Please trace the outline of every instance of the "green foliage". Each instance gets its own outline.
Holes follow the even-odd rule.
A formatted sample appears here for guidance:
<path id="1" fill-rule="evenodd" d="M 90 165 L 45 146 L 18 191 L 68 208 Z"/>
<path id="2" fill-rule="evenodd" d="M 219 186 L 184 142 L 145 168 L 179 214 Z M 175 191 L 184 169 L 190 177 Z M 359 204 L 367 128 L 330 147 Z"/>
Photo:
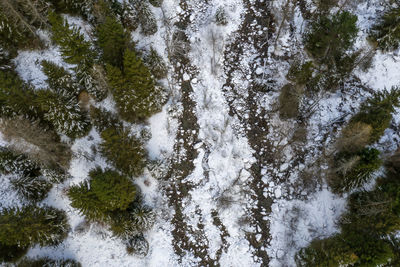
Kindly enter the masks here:
<path id="1" fill-rule="evenodd" d="M 40 109 L 34 101 L 36 97 L 35 91 L 21 80 L 15 72 L 10 70 L 11 71 L 0 71 L 0 115 L 3 117 L 13 117 L 17 115 L 22 115 L 28 118 L 33 119 L 42 118 L 43 115 Z"/>
<path id="2" fill-rule="evenodd" d="M 19 261 L 16 267 L 81 267 L 82 265 L 78 262 L 72 259 L 51 259 L 46 257 L 38 258 L 28 258 L 26 257 Z"/>
<path id="3" fill-rule="evenodd" d="M 5 262 L 13 262 L 17 261 L 27 253 L 28 249 L 28 247 L 21 247 L 17 245 L 9 246 L 5 245 L 0 242 L 0 263 Z"/>
<path id="4" fill-rule="evenodd" d="M 358 31 L 356 24 L 358 17 L 346 11 L 334 14 L 331 17 L 327 16 L 320 16 L 317 21 L 313 22 L 309 31 L 305 36 L 305 46 L 307 50 L 314 58 L 323 63 L 330 63 L 334 62 L 338 59 L 342 58 L 344 53 L 351 48 Z"/>
<path id="5" fill-rule="evenodd" d="M 97 39 L 97 44 L 102 52 L 102 57 L 105 63 L 122 69 L 123 63 L 124 52 L 127 47 L 129 43 L 129 35 L 125 31 L 123 27 L 120 22 L 118 22 L 116 18 L 111 16 L 107 16 L 104 23 L 98 25 L 96 29 Z"/>
<path id="6" fill-rule="evenodd" d="M 146 154 L 141 142 L 135 138 L 131 136 L 127 130 L 117 130 L 113 128 L 109 128 L 101 133 L 101 137 L 105 140 L 100 145 L 102 154 L 107 158 L 107 160 L 123 173 L 131 177 L 141 175 L 146 164 Z"/>
<path id="7" fill-rule="evenodd" d="M 103 171 L 100 169 L 96 169 L 89 172 L 90 179 L 76 186 L 72 186 L 68 192 L 68 195 L 71 201 L 71 206 L 76 208 L 90 220 L 99 220 L 104 221 L 110 216 L 110 212 L 119 210 L 120 211 L 126 210 L 131 203 L 135 200 L 136 194 L 136 188 L 131 181 L 125 176 L 123 176 L 112 170 L 107 170 Z"/>
<path id="8" fill-rule="evenodd" d="M 89 42 L 85 40 L 83 35 L 78 27 L 74 26 L 70 27 L 69 23 L 59 15 L 55 13 L 50 13 L 49 18 L 52 28 L 52 41 L 60 46 L 60 50 L 64 60 L 68 63 L 75 64 L 81 64 L 83 63 L 90 66 L 93 64 L 94 54 L 92 50 Z"/>
<path id="9" fill-rule="evenodd" d="M 114 235 L 124 239 L 128 241 L 131 237 L 139 235 L 143 232 L 149 229 L 154 225 L 155 219 L 155 215 L 153 211 L 145 207 L 135 208 L 130 207 L 129 209 L 124 212 L 113 212 L 111 215 L 110 228 Z"/>
<path id="10" fill-rule="evenodd" d="M 46 82 L 48 83 L 50 88 L 59 95 L 69 97 L 67 98 L 77 97 L 80 91 L 79 84 L 75 83 L 71 74 L 66 71 L 63 67 L 59 66 L 54 63 L 44 60 L 46 61 L 42 61 L 42 69 L 47 78 Z"/>
<path id="11" fill-rule="evenodd" d="M 41 41 L 37 34 L 37 30 L 40 28 L 46 28 L 48 23 L 46 18 L 49 8 L 48 4 L 43 0 L 28 1 L 26 0 L 2 0 L 0 3 L 0 44 L 14 52 L 18 49 L 37 48 L 42 45 Z"/>
<path id="12" fill-rule="evenodd" d="M 106 80 L 106 76 L 104 68 L 101 65 L 95 64 L 91 67 L 81 64 L 75 69 L 78 82 L 82 88 L 84 88 L 89 94 L 92 97 L 97 101 L 102 101 L 107 97 L 108 91 L 108 85 Z"/>
<path id="13" fill-rule="evenodd" d="M 104 109 L 98 108 L 92 106 L 90 109 L 90 114 L 93 126 L 94 126 L 99 133 L 100 133 L 109 128 L 120 130 L 124 127 L 122 123 L 117 116 L 117 115 L 110 112 Z"/>
<path id="14" fill-rule="evenodd" d="M 145 35 L 151 35 L 157 32 L 158 28 L 157 26 L 157 22 L 153 13 L 150 8 L 147 0 L 129 0 L 129 2 L 124 4 L 122 8 L 122 19 L 124 26 L 131 30 L 135 30 L 140 24 L 141 28 L 141 33 Z M 158 0 L 157 0 L 153 1 L 154 5 Z"/>
<path id="15" fill-rule="evenodd" d="M 331 185 L 335 192 L 341 192 L 348 191 L 358 187 L 369 181 L 373 173 L 379 169 L 382 164 L 382 162 L 379 156 L 379 151 L 375 149 L 371 148 L 364 148 L 364 149 L 356 153 L 340 152 L 336 157 L 337 172 L 338 176 L 332 183 Z M 353 162 L 350 165 L 349 162 Z"/>
<path id="16" fill-rule="evenodd" d="M 308 247 L 301 249 L 296 255 L 295 260 L 297 266 L 308 267 L 328 267 L 337 267 L 341 265 L 350 264 L 354 263 L 358 260 L 358 256 L 352 252 L 351 247 L 344 241 L 340 235 L 335 236 L 321 240 L 314 240 Z"/>
<path id="17" fill-rule="evenodd" d="M 166 77 L 168 73 L 168 70 L 166 65 L 163 59 L 162 58 L 152 46 L 149 53 L 145 58 L 144 61 L 145 64 L 149 69 L 152 75 L 157 79 L 161 79 Z"/>
<path id="18" fill-rule="evenodd" d="M 130 122 L 134 122 L 143 120 L 161 109 L 161 104 L 163 100 L 161 89 L 156 87 L 149 71 L 142 62 L 141 59 L 136 56 L 135 52 L 128 49 L 125 52 L 124 57 L 123 72 L 119 69 L 110 65 L 107 66 L 107 72 L 110 86 L 120 114 L 122 118 Z"/>
<path id="19" fill-rule="evenodd" d="M 379 48 L 384 51 L 392 51 L 398 49 L 400 44 L 400 7 L 392 8 L 383 14 L 383 16 L 379 19 L 377 24 L 375 24 L 371 30 L 371 34 L 370 37 L 375 41 L 376 41 Z"/>
<path id="20" fill-rule="evenodd" d="M 292 81 L 299 85 L 305 85 L 312 77 L 314 71 L 314 67 L 312 61 L 308 61 L 300 65 L 300 62 L 294 62 L 291 66 L 288 72 L 287 76 L 288 80 Z"/>
<path id="21" fill-rule="evenodd" d="M 85 113 L 81 111 L 80 107 L 74 98 L 62 97 L 48 90 L 38 90 L 38 96 L 37 101 L 41 108 L 45 113 L 44 118 L 52 124 L 57 132 L 64 134 L 72 138 L 77 138 L 85 136 L 90 130 L 91 125 L 89 120 Z"/>
<path id="22" fill-rule="evenodd" d="M 161 7 L 161 6 L 163 2 L 163 0 L 149 0 L 149 3 L 155 7 Z"/>
<path id="23" fill-rule="evenodd" d="M 20 195 L 26 199 L 32 202 L 37 202 L 42 200 L 46 198 L 49 192 L 52 187 L 52 184 L 45 180 L 44 177 L 21 176 L 15 178 L 10 181 L 13 187 L 17 192 Z"/>
<path id="24" fill-rule="evenodd" d="M 370 141 L 371 144 L 379 140 L 386 128 L 388 128 L 392 119 L 392 114 L 395 110 L 395 107 L 400 107 L 400 90 L 397 88 L 392 88 L 392 90 L 390 91 L 385 90 L 381 92 L 376 92 L 373 97 L 369 99 L 361 105 L 360 111 L 352 118 L 351 122 L 361 122 L 372 126 L 372 131 Z"/>
<path id="25" fill-rule="evenodd" d="M 78 0 L 47 0 L 52 3 L 58 13 L 67 13 L 75 15 L 79 15 L 83 17 L 88 20 L 92 20 L 93 18 L 92 13 L 93 9 L 94 1 L 90 0 L 84 0 L 86 1 Z"/>
<path id="26" fill-rule="evenodd" d="M 41 246 L 54 246 L 59 244 L 66 238 L 69 228 L 66 215 L 63 211 L 48 207 L 25 206 L 21 208 L 5 208 L 0 213 L 0 239 L 3 245 L 10 246 L 28 247 L 37 244 Z"/>

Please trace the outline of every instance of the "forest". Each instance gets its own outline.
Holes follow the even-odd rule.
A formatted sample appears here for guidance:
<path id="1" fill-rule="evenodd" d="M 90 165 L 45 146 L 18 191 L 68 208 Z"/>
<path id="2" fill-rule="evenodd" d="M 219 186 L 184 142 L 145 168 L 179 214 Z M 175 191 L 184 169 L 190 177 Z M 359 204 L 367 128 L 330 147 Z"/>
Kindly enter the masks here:
<path id="1" fill-rule="evenodd" d="M 396 0 L 186 0 L 0 0 L 0 266 L 71 266 L 295 266 L 299 267 L 356 266 L 400 266 L 400 1 Z"/>

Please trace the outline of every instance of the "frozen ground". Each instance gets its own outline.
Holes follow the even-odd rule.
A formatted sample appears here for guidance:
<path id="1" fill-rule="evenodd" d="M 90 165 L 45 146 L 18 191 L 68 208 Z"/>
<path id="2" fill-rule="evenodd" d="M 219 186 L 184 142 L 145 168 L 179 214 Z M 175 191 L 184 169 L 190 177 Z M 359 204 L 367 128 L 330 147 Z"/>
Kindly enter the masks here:
<path id="1" fill-rule="evenodd" d="M 367 92 L 354 92 L 356 97 L 337 93 L 323 96 L 309 120 L 307 140 L 301 149 L 289 142 L 296 123 L 292 121 L 281 121 L 274 113 L 279 88 L 286 83 L 285 74 L 290 66 L 283 55 L 292 56 L 297 48 L 305 25 L 299 7 L 293 7 L 294 16 L 291 20 L 281 15 L 287 1 L 275 1 L 270 5 L 261 0 L 192 0 L 188 1 L 164 0 L 162 8 L 152 8 L 159 22 L 159 30 L 154 36 L 145 37 L 136 32 L 131 35 L 138 43 L 138 48 L 146 50 L 151 44 L 168 62 L 170 73 L 164 84 L 170 91 L 171 97 L 162 112 L 151 117 L 148 122 L 152 137 L 146 145 L 150 158 L 159 165 L 135 181 L 141 187 L 148 205 L 152 206 L 158 215 L 154 228 L 145 234 L 150 246 L 149 254 L 143 258 L 128 255 L 122 243 L 99 225 L 84 226 L 82 217 L 70 205 L 65 193 L 66 188 L 85 179 L 89 170 L 97 165 L 106 166 L 104 159 L 94 154 L 90 146 L 100 142 L 99 134 L 93 130 L 88 137 L 76 140 L 73 146 L 74 156 L 70 169 L 71 179 L 54 187 L 49 196 L 43 203 L 67 210 L 72 230 L 68 238 L 59 247 L 31 248 L 29 256 L 43 255 L 62 258 L 75 258 L 85 266 L 197 266 L 202 265 L 241 266 L 295 266 L 293 256 L 299 248 L 306 246 L 312 239 L 325 237 L 337 232 L 336 221 L 346 208 L 346 200 L 331 193 L 323 181 L 315 191 L 307 191 L 297 186 L 301 171 L 318 161 L 323 146 L 332 141 L 324 135 L 331 133 L 336 121 L 343 116 L 356 110 L 363 99 L 368 96 Z M 364 85 L 373 90 L 380 90 L 400 84 L 400 58 L 397 52 L 375 55 L 372 67 L 367 72 L 357 71 L 356 75 Z M 45 51 L 22 51 L 14 61 L 22 78 L 38 88 L 46 87 L 44 74 L 40 71 L 40 60 L 47 59 L 69 68 L 62 60 L 56 47 L 51 47 Z M 168 61 L 171 52 L 171 36 L 178 31 L 174 22 L 191 21 L 183 30 L 187 36 L 185 56 L 191 62 Z M 370 1 L 353 9 L 359 17 L 360 32 L 357 45 L 363 47 L 369 45 L 364 41 L 368 27 L 379 9 L 376 1 Z M 9 188 L 8 177 L 2 177 L 0 184 L 1 208 L 21 203 Z M 394 151 L 400 138 L 395 128 L 386 131 L 380 142 L 387 152 Z M 282 26 L 279 37 L 266 32 L 265 18 L 267 11 L 271 11 Z M 215 24 L 215 13 L 218 7 L 224 7 L 227 13 L 228 23 L 225 27 Z M 254 90 L 256 82 L 271 82 L 273 88 L 261 93 Z M 69 17 L 71 24 L 79 25 L 90 31 L 81 20 Z M 99 105 L 113 110 L 113 101 L 109 98 Z M 293 35 L 289 35 L 289 22 L 295 28 Z M 196 122 L 188 127 L 185 123 L 193 118 Z M 181 173 L 175 170 L 176 166 L 186 167 Z M 398 125 L 400 117 L 397 113 L 393 124 Z"/>

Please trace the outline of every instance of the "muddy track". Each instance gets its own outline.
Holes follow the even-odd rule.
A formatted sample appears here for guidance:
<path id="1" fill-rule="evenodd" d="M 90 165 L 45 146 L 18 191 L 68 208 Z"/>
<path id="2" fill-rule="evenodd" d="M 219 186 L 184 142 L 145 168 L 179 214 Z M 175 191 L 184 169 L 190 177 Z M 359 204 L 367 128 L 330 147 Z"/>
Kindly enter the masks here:
<path id="1" fill-rule="evenodd" d="M 255 71 L 258 59 L 267 59 L 268 53 L 269 40 L 272 35 L 273 23 L 273 18 L 271 14 L 268 1 L 261 3 L 258 1 L 253 5 L 250 0 L 243 1 L 247 10 L 242 24 L 236 35 L 235 40 L 228 46 L 224 56 L 225 62 L 225 72 L 227 76 L 226 84 L 224 86 L 224 92 L 230 108 L 230 115 L 238 117 L 241 122 L 243 131 L 246 133 L 249 143 L 254 151 L 253 155 L 257 161 L 251 167 L 252 180 L 249 185 L 252 191 L 251 197 L 254 201 L 255 205 L 250 210 L 251 223 L 255 226 L 256 233 L 248 233 L 247 237 L 250 243 L 255 248 L 255 260 L 264 266 L 268 266 L 269 261 L 269 257 L 265 249 L 270 238 L 269 231 L 269 221 L 262 218 L 269 213 L 273 200 L 269 197 L 264 196 L 264 192 L 267 185 L 262 182 L 262 168 L 267 165 L 276 167 L 276 160 L 270 156 L 273 153 L 265 153 L 273 150 L 273 146 L 266 137 L 268 130 L 268 123 L 266 111 L 260 110 L 258 103 L 260 96 L 259 85 L 251 81 L 245 90 L 247 94 L 243 94 L 243 88 L 238 88 L 234 81 L 235 77 L 239 73 L 253 81 L 256 77 Z M 246 49 L 254 49 L 258 53 L 258 58 L 253 59 L 254 62 L 250 63 L 250 69 L 247 73 L 243 73 L 240 64 L 241 58 L 245 56 Z M 269 33 L 265 34 L 264 28 L 269 28 Z"/>
<path id="2" fill-rule="evenodd" d="M 170 205 L 174 210 L 174 215 L 171 222 L 174 228 L 172 232 L 173 238 L 173 245 L 175 253 L 179 255 L 181 263 L 186 254 L 189 253 L 199 260 L 192 264 L 201 266 L 218 266 L 217 261 L 211 258 L 208 254 L 208 242 L 207 237 L 204 232 L 204 226 L 200 220 L 195 227 L 186 223 L 190 216 L 195 216 L 202 217 L 200 209 L 196 210 L 195 214 L 184 214 L 185 203 L 190 201 L 190 196 L 189 191 L 197 186 L 184 179 L 191 174 L 195 167 L 194 160 L 198 157 L 198 153 L 194 146 L 198 141 L 199 126 L 197 120 L 196 111 L 196 103 L 192 98 L 193 89 L 191 85 L 190 81 L 196 74 L 196 68 L 192 66 L 187 56 L 190 46 L 186 32 L 190 24 L 190 10 L 187 2 L 183 1 L 179 4 L 183 11 L 174 26 L 176 29 L 173 34 L 173 43 L 177 45 L 170 56 L 170 60 L 174 69 L 174 82 L 178 85 L 176 89 L 180 89 L 182 112 L 179 118 L 179 122 L 174 150 L 174 155 L 168 172 L 165 178 L 168 185 L 165 190 Z M 220 224 L 221 236 L 225 238 L 226 234 L 226 229 Z M 215 223 L 221 223 L 216 214 L 213 214 Z M 184 74 L 189 75 L 190 79 L 185 79 Z"/>

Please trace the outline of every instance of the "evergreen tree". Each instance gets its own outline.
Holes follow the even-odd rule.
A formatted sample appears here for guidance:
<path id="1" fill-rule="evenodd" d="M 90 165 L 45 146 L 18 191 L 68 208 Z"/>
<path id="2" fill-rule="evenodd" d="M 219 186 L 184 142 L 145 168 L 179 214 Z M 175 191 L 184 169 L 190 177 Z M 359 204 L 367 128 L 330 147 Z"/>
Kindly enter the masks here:
<path id="1" fill-rule="evenodd" d="M 3 71 L 7 70 L 12 69 L 12 64 L 10 60 L 10 55 L 8 51 L 0 45 L 0 70 Z"/>
<path id="2" fill-rule="evenodd" d="M 140 58 L 138 58 L 134 52 L 129 49 L 125 51 L 124 57 L 123 72 L 119 69 L 110 65 L 107 66 L 107 70 L 110 86 L 120 114 L 122 118 L 130 122 L 135 122 L 146 118 L 160 110 L 163 97 L 160 88 L 154 85 L 154 82 L 148 69 L 145 67 Z"/>
<path id="3" fill-rule="evenodd" d="M 390 91 L 385 90 L 381 92 L 376 92 L 373 97 L 369 99 L 361 105 L 360 111 L 351 119 L 351 122 L 361 122 L 366 124 L 371 125 L 372 129 L 370 143 L 373 143 L 379 140 L 386 128 L 388 128 L 392 119 L 392 114 L 395 110 L 395 107 L 400 107 L 400 90 L 397 88 L 392 88 L 392 90 Z"/>
<path id="4" fill-rule="evenodd" d="M 321 16 L 311 25 L 311 29 L 305 34 L 305 46 L 308 52 L 316 59 L 322 63 L 330 64 L 343 56 L 344 53 L 353 46 L 354 39 L 357 35 L 358 30 L 356 25 L 357 17 L 346 11 L 337 13 L 330 17 L 328 16 Z"/>
<path id="5" fill-rule="evenodd" d="M 138 255 L 142 257 L 146 256 L 148 254 L 149 246 L 149 245 L 147 241 L 144 237 L 143 234 L 140 234 L 130 238 L 126 241 L 127 245 L 127 253 L 130 254 L 134 254 Z"/>
<path id="6" fill-rule="evenodd" d="M 157 26 L 157 22 L 154 15 L 149 6 L 147 0 L 130 0 L 122 6 L 122 19 L 124 26 L 131 30 L 135 30 L 140 24 L 141 28 L 141 33 L 145 35 L 151 35 L 157 32 L 158 28 Z M 158 4 L 155 2 L 159 0 L 155 0 L 152 4 Z"/>
<path id="7" fill-rule="evenodd" d="M 68 97 L 69 96 L 62 97 L 48 90 L 42 90 L 38 92 L 38 97 L 37 101 L 41 108 L 45 113 L 44 117 L 48 121 L 53 125 L 57 132 L 64 134 L 72 138 L 77 138 L 85 136 L 90 130 L 91 125 L 89 120 L 87 116 L 81 110 L 76 100 L 76 99 Z"/>
<path id="8" fill-rule="evenodd" d="M 96 1 L 90 0 L 84 0 L 86 1 L 78 0 L 47 0 L 52 3 L 58 13 L 67 13 L 75 15 L 79 15 L 86 19 L 87 20 L 92 21 L 93 19 L 93 10 L 95 2 Z"/>
<path id="9" fill-rule="evenodd" d="M 21 247 L 17 245 L 9 246 L 5 245 L 0 242 L 0 263 L 5 262 L 13 262 L 17 261 L 27 253 L 28 249 L 28 247 Z"/>
<path id="10" fill-rule="evenodd" d="M 41 257 L 43 258 L 24 258 L 20 261 L 18 263 L 16 267 L 81 267 L 82 265 L 78 262 L 72 259 L 52 259 L 45 257 Z"/>
<path id="11" fill-rule="evenodd" d="M 97 39 L 97 44 L 102 51 L 102 55 L 104 62 L 113 66 L 120 68 L 122 69 L 124 52 L 127 47 L 129 43 L 129 35 L 125 31 L 122 25 L 118 22 L 116 18 L 111 16 L 107 16 L 104 23 L 98 25 L 96 29 Z"/>
<path id="12" fill-rule="evenodd" d="M 106 78 L 106 74 L 104 69 L 101 65 L 95 64 L 90 67 L 85 64 L 80 64 L 75 70 L 77 79 L 80 86 L 86 90 L 92 98 L 93 97 L 96 101 L 102 101 L 107 97 L 108 91 L 108 86 Z"/>
<path id="13" fill-rule="evenodd" d="M 82 64 L 82 62 L 90 66 L 93 64 L 94 54 L 92 50 L 89 42 L 85 40 L 83 34 L 81 34 L 80 29 L 75 26 L 74 27 L 70 27 L 69 23 L 59 15 L 55 13 L 50 13 L 49 18 L 52 28 L 52 40 L 60 46 L 60 50 L 64 60 L 68 63 L 75 64 Z"/>
<path id="14" fill-rule="evenodd" d="M 339 192 L 348 191 L 352 189 L 360 186 L 367 182 L 371 178 L 373 173 L 379 169 L 382 163 L 379 157 L 379 151 L 375 149 L 371 148 L 365 148 L 356 154 L 343 152 L 338 154 L 336 161 L 337 167 L 336 171 L 339 176 L 335 180 L 330 183 L 335 192 Z M 345 165 L 350 161 L 351 161 L 355 158 L 354 164 L 352 164 L 348 167 L 342 167 Z"/>
<path id="15" fill-rule="evenodd" d="M 228 22 L 226 12 L 225 10 L 222 6 L 218 8 L 215 15 L 215 18 L 217 25 L 227 25 Z"/>
<path id="16" fill-rule="evenodd" d="M 376 41 L 379 48 L 384 51 L 392 51 L 398 49 L 400 45 L 400 7 L 395 7 L 385 12 L 383 16 L 379 19 L 377 24 L 372 27 L 371 34 L 371 38 Z"/>
<path id="17" fill-rule="evenodd" d="M 5 208 L 0 213 L 0 239 L 3 245 L 10 246 L 18 246 L 22 248 L 38 244 L 41 246 L 52 246 L 60 244 L 67 236 L 69 228 L 66 215 L 63 211 L 48 207 L 25 206 L 21 208 Z"/>
<path id="18" fill-rule="evenodd" d="M 149 0 L 149 3 L 155 7 L 161 7 L 161 6 L 163 2 L 163 0 Z"/>
<path id="19" fill-rule="evenodd" d="M 145 57 L 144 62 L 145 64 L 149 69 L 152 75 L 157 79 L 161 79 L 166 77 L 168 73 L 168 71 L 167 67 L 165 63 L 161 57 L 153 47 L 151 47 L 150 50 L 149 54 Z"/>
<path id="20" fill-rule="evenodd" d="M 36 96 L 35 91 L 21 80 L 16 73 L 12 70 L 5 71 L 0 71 L 0 115 L 3 117 L 13 117 L 17 115 L 21 115 L 30 119 L 43 119 L 43 114 L 40 109 L 35 102 Z"/>
<path id="21" fill-rule="evenodd" d="M 113 128 L 117 131 L 121 131 L 123 129 L 123 125 L 122 123 L 117 116 L 117 115 L 110 112 L 106 110 L 101 108 L 97 108 L 92 106 L 90 109 L 90 113 L 93 126 L 96 128 L 99 133 L 101 133 L 105 130 L 109 128 Z"/>
<path id="22" fill-rule="evenodd" d="M 49 61 L 42 61 L 42 69 L 47 77 L 46 81 L 52 90 L 59 95 L 69 98 L 77 97 L 80 91 L 79 84 L 75 83 L 71 74 L 67 72 L 64 68 L 53 63 Z"/>
<path id="23" fill-rule="evenodd" d="M 132 207 L 127 210 L 123 212 L 115 212 L 111 213 L 110 222 L 110 228 L 114 235 L 124 239 L 124 240 L 128 240 L 134 236 L 139 235 L 145 231 L 149 230 L 154 224 L 155 220 L 155 216 L 154 212 L 150 209 L 145 207 Z"/>
<path id="24" fill-rule="evenodd" d="M 136 194 L 136 188 L 131 181 L 125 176 L 120 175 L 116 172 L 111 170 L 102 171 L 101 169 L 96 169 L 89 172 L 90 179 L 70 188 L 68 195 L 71 201 L 71 206 L 77 209 L 90 220 L 96 220 L 107 221 L 112 211 L 121 211 L 126 210 L 131 203 L 135 200 Z"/>
<path id="25" fill-rule="evenodd" d="M 101 143 L 101 150 L 102 154 L 106 157 L 108 161 L 112 164 L 119 170 L 130 177 L 135 176 L 141 175 L 146 164 L 146 154 L 141 142 L 135 138 L 129 135 L 129 132 L 125 130 L 117 130 L 113 128 L 109 128 L 101 133 L 101 137 L 105 140 Z"/>

